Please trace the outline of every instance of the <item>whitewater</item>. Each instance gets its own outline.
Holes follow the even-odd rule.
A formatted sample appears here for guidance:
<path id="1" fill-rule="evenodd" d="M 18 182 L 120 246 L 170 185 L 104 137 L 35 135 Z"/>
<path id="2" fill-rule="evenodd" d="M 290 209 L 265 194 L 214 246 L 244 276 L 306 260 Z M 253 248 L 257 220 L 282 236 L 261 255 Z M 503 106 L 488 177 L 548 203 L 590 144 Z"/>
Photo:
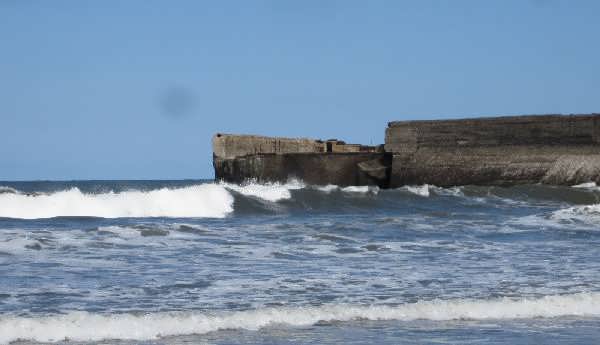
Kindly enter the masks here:
<path id="1" fill-rule="evenodd" d="M 17 340 L 33 340 L 43 342 L 53 342 L 67 339 L 75 341 L 94 341 L 114 339 L 131 340 L 150 340 L 174 335 L 199 334 L 228 329 L 239 329 L 256 330 L 274 324 L 283 324 L 295 326 L 310 326 L 322 321 L 377 320 L 398 320 L 409 321 L 423 319 L 440 321 L 468 319 L 473 320 L 573 316 L 600 316 L 600 294 L 579 294 L 566 296 L 549 296 L 534 300 L 514 300 L 506 299 L 487 301 L 466 301 L 458 300 L 423 302 L 393 307 L 381 306 L 326 305 L 321 307 L 273 308 L 259 310 L 234 312 L 227 315 L 209 315 L 194 313 L 166 313 L 139 315 L 123 314 L 110 315 L 92 314 L 84 312 L 72 312 L 64 315 L 34 319 L 10 317 L 0 318 L 0 342 L 7 343 Z"/>
<path id="2" fill-rule="evenodd" d="M 596 253 L 600 243 L 600 188 L 593 182 L 567 187 L 532 185 L 509 187 L 460 186 L 445 189 L 432 185 L 410 186 L 389 190 L 363 186 L 312 186 L 299 181 L 265 184 L 250 182 L 241 185 L 201 180 L 175 181 L 122 181 L 0 182 L 0 343 L 123 344 L 247 343 L 310 344 L 422 343 L 567 344 L 593 343 L 600 335 L 600 259 Z"/>

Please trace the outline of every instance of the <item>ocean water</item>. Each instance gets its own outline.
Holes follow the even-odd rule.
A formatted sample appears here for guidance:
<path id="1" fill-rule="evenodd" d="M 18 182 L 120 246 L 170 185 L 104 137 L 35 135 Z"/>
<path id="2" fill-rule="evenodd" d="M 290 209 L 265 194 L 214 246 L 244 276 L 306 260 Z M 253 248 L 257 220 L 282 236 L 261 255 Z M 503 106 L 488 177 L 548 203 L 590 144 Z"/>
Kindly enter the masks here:
<path id="1" fill-rule="evenodd" d="M 425 185 L 386 190 L 369 187 L 306 186 L 300 181 L 266 185 L 253 184 L 239 185 L 190 180 L 170 181 L 0 182 L 0 344 L 249 344 L 594 344 L 600 340 L 600 189 L 592 183 L 571 187 L 542 186 L 441 188 Z"/>

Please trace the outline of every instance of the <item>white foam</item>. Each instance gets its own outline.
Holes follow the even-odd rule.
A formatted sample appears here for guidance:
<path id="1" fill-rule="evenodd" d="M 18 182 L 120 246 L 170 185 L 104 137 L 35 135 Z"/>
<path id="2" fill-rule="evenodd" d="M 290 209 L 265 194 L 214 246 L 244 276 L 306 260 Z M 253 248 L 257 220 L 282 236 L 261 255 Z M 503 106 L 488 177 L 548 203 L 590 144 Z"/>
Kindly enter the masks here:
<path id="1" fill-rule="evenodd" d="M 589 224 L 596 225 L 600 223 L 600 204 L 593 204 L 591 205 L 575 206 L 558 210 L 553 212 L 550 217 L 552 220 L 563 221 L 578 221 Z"/>
<path id="2" fill-rule="evenodd" d="M 353 193 L 367 193 L 378 194 L 379 190 L 380 189 L 376 186 L 348 186 L 340 189 L 344 192 Z"/>
<path id="3" fill-rule="evenodd" d="M 0 241 L 0 253 L 6 253 L 15 255 L 23 253 L 28 250 L 26 246 L 33 246 L 39 243 L 37 241 L 27 238 L 18 237 Z"/>
<path id="4" fill-rule="evenodd" d="M 19 191 L 11 187 L 5 186 L 0 186 L 0 194 L 5 193 L 10 193 L 14 194 L 19 193 Z"/>
<path id="5" fill-rule="evenodd" d="M 404 190 L 417 195 L 424 197 L 429 197 L 430 195 L 430 187 L 427 183 L 419 186 L 404 186 L 399 189 Z"/>
<path id="6" fill-rule="evenodd" d="M 263 184 L 253 183 L 253 182 L 241 185 L 233 184 L 223 182 L 219 184 L 226 188 L 247 196 L 255 197 L 261 199 L 272 202 L 289 199 L 291 198 L 291 190 L 303 189 L 305 186 L 301 181 L 295 180 L 291 180 L 285 184 L 275 183 L 269 183 Z"/>
<path id="7" fill-rule="evenodd" d="M 110 218 L 130 217 L 223 217 L 233 211 L 233 197 L 224 187 L 216 184 L 202 184 L 181 188 L 171 189 L 165 188 L 147 191 L 126 191 L 118 193 L 86 194 L 75 188 L 49 194 L 31 195 L 5 193 L 0 195 L 0 217 L 21 218 L 25 219 L 46 218 L 60 216 L 90 216 Z"/>
<path id="8" fill-rule="evenodd" d="M 98 231 L 109 232 L 117 236 L 116 238 L 104 238 L 102 241 L 116 243 L 143 243 L 146 245 L 156 245 L 161 246 L 164 244 L 156 241 L 153 237 L 156 236 L 163 236 L 167 237 L 171 240 L 181 240 L 186 241 L 195 237 L 194 235 L 176 231 L 178 226 L 177 225 L 165 226 L 154 225 L 147 227 L 110 226 L 104 226 L 98 227 Z M 148 232 L 154 232 L 154 236 L 147 236 Z M 144 234 L 146 231 L 146 237 Z"/>
<path id="9" fill-rule="evenodd" d="M 62 315 L 33 318 L 13 316 L 0 316 L 0 345 L 19 340 L 29 340 L 43 342 L 54 342 L 67 339 L 73 341 L 96 341 L 110 339 L 137 340 L 149 340 L 167 336 L 199 334 L 226 329 L 236 329 L 257 330 L 269 325 L 282 324 L 293 326 L 305 326 L 312 325 L 320 321 L 391 320 L 408 321 L 422 319 L 438 321 L 470 319 L 469 320 L 543 318 L 567 316 L 600 317 L 600 293 L 578 293 L 580 294 L 547 296 L 536 299 L 523 299 L 467 300 L 463 299 L 426 301 L 396 306 L 334 305 L 326 305 L 318 307 L 295 307 L 269 308 L 212 315 L 197 313 L 152 313 L 143 315 L 123 314 L 95 314 L 84 312 L 72 312 Z"/>
<path id="10" fill-rule="evenodd" d="M 446 188 L 429 185 L 430 189 L 433 189 L 434 192 L 439 195 L 449 196 L 460 197 L 464 197 L 463 188 L 463 187 L 458 186 Z"/>
<path id="11" fill-rule="evenodd" d="M 584 183 L 580 184 L 571 186 L 572 188 L 585 189 L 589 191 L 600 191 L 600 186 L 598 186 L 596 182 L 586 182 L 588 183 Z"/>
<path id="12" fill-rule="evenodd" d="M 313 187 L 320 191 L 326 193 L 330 193 L 334 191 L 339 189 L 339 186 L 331 184 L 327 184 L 329 185 L 319 186 L 318 186 Z"/>
<path id="13" fill-rule="evenodd" d="M 328 185 L 314 186 L 312 188 L 325 193 L 328 194 L 334 191 L 338 191 L 339 190 L 343 192 L 350 193 L 360 193 L 365 194 L 367 193 L 378 194 L 380 188 L 376 186 L 351 186 L 341 187 L 337 185 L 329 184 Z"/>
<path id="14" fill-rule="evenodd" d="M 574 188 L 596 188 L 597 186 L 598 185 L 594 182 L 589 182 L 580 184 L 576 185 L 571 186 Z"/>
<path id="15" fill-rule="evenodd" d="M 100 226 L 102 227 L 98 227 L 98 231 L 109 232 L 118 236 L 124 239 L 131 239 L 138 238 L 142 235 L 140 235 L 140 231 L 141 230 L 130 227 L 124 226 Z"/>
<path id="16" fill-rule="evenodd" d="M 401 190 L 406 191 L 413 194 L 425 197 L 429 197 L 432 192 L 438 195 L 460 197 L 464 197 L 463 187 L 457 186 L 447 188 L 439 187 L 429 184 L 424 184 L 422 185 L 406 185 L 397 189 Z"/>

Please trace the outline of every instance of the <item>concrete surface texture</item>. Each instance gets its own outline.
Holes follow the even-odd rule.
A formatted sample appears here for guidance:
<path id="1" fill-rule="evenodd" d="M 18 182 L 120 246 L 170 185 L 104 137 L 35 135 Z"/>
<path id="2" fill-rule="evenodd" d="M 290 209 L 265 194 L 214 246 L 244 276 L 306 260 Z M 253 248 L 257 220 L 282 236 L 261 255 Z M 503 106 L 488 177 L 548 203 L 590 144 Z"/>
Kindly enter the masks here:
<path id="1" fill-rule="evenodd" d="M 316 140 L 303 138 L 291 138 L 271 137 L 252 135 L 240 135 L 216 134 L 213 138 L 213 152 L 216 157 L 229 159 L 254 154 L 260 154 L 275 153 L 279 154 L 292 153 L 312 153 L 323 152 L 323 143 Z"/>
<path id="2" fill-rule="evenodd" d="M 259 182 L 283 182 L 293 179 L 299 179 L 309 184 L 322 185 L 333 184 L 341 186 L 360 185 L 377 185 L 385 187 L 389 180 L 389 165 L 382 166 L 383 154 L 381 147 L 367 146 L 355 144 L 347 144 L 341 140 L 331 139 L 326 141 L 311 139 L 302 139 L 243 135 L 216 134 L 213 138 L 213 161 L 216 179 L 231 182 L 242 183 L 247 180 L 255 180 Z M 371 162 L 361 168 L 357 165 L 364 162 Z"/>
<path id="3" fill-rule="evenodd" d="M 467 119 L 390 122 L 385 132 L 385 144 L 383 148 L 350 144 L 335 139 L 325 140 L 278 138 L 257 136 L 217 134 L 213 139 L 215 177 L 238 183 L 251 178 L 260 181 L 284 181 L 290 178 L 299 178 L 310 184 L 365 185 L 377 185 L 384 188 L 427 183 L 442 186 L 477 184 L 502 185 L 537 183 L 569 185 L 587 182 L 600 182 L 600 114 L 582 115 L 538 115 Z"/>
<path id="4" fill-rule="evenodd" d="M 450 120 L 390 122 L 386 131 L 385 150 L 393 155 L 390 186 L 394 187 L 410 184 L 428 183 L 443 186 L 474 184 L 497 184 L 543 183 L 566 185 L 600 180 L 600 114 L 585 115 L 542 115 Z"/>
<path id="5" fill-rule="evenodd" d="M 223 159 L 215 157 L 214 162 L 216 178 L 230 182 L 241 183 L 249 179 L 261 182 L 285 182 L 291 179 L 298 179 L 312 185 L 325 185 L 332 184 L 340 186 L 365 185 L 378 185 L 385 188 L 389 177 L 373 174 L 359 169 L 357 164 L 383 158 L 383 154 L 379 153 L 290 153 L 288 154 L 261 154 L 249 155 L 232 159 Z"/>

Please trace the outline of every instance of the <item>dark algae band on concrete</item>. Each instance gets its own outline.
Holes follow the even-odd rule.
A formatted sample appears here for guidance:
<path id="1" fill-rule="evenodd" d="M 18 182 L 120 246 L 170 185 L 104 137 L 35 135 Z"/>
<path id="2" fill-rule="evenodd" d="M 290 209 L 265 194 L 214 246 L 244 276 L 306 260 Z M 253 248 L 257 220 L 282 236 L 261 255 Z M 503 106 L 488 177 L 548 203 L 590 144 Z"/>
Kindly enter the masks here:
<path id="1" fill-rule="evenodd" d="M 385 132 L 385 145 L 369 146 L 349 144 L 336 140 L 295 139 L 257 136 L 217 134 L 213 139 L 213 161 L 216 179 L 239 183 L 249 179 L 265 182 L 282 182 L 292 178 L 298 178 L 310 184 L 363 185 L 376 185 L 383 188 L 425 183 L 444 186 L 477 184 L 482 185 L 508 185 L 530 183 L 569 185 L 587 182 L 600 182 L 600 114 L 582 115 L 538 115 L 446 120 L 408 121 L 390 122 Z"/>

